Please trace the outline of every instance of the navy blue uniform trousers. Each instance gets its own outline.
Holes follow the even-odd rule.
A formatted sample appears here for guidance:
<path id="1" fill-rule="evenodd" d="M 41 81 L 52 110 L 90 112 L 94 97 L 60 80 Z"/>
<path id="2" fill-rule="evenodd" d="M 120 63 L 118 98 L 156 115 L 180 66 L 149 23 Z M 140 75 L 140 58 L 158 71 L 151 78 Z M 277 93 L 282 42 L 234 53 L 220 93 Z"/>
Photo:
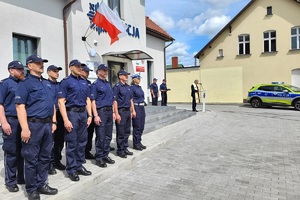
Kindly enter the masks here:
<path id="1" fill-rule="evenodd" d="M 67 111 L 67 115 L 69 120 L 72 124 L 73 128 L 70 132 L 65 131 L 66 151 L 66 170 L 68 174 L 73 174 L 82 169 L 82 164 L 84 163 L 85 159 L 85 149 L 88 135 L 87 134 L 87 113 L 86 111 L 82 112 L 77 112 Z"/>
<path id="2" fill-rule="evenodd" d="M 119 109 L 119 114 L 121 118 L 121 120 L 119 124 L 116 122 L 116 128 L 117 146 L 117 152 L 122 153 L 120 154 L 125 154 L 125 152 L 124 152 L 128 147 L 128 139 L 130 134 L 131 122 L 131 114 L 130 110 L 125 110 Z"/>
<path id="3" fill-rule="evenodd" d="M 93 116 L 92 121 L 88 128 L 87 127 L 88 134 L 88 138 L 85 150 L 85 152 L 90 152 L 92 149 L 92 144 L 93 136 L 95 131 L 95 127 L 94 118 Z"/>
<path id="4" fill-rule="evenodd" d="M 17 117 L 7 117 L 7 120 L 11 127 L 12 132 L 10 135 L 6 135 L 3 131 L 3 144 L 2 148 L 4 152 L 5 177 L 5 185 L 9 186 L 13 186 L 17 184 L 18 183 L 24 182 L 24 160 L 22 156 L 21 155 L 22 144 L 21 139 L 21 128 L 18 121 Z"/>
<path id="5" fill-rule="evenodd" d="M 53 145 L 51 163 L 55 164 L 53 163 L 60 161 L 62 158 L 61 152 L 64 147 L 64 135 L 65 131 L 64 124 L 62 117 L 59 110 L 56 110 L 56 114 L 57 128 L 55 132 L 53 134 Z"/>
<path id="6" fill-rule="evenodd" d="M 99 126 L 97 125 L 95 125 L 96 131 L 96 160 L 99 160 L 103 158 L 107 157 L 110 151 L 110 144 L 112 139 L 113 121 L 112 110 L 108 111 L 104 110 L 98 110 L 98 114 L 101 120 L 101 122 Z"/>
<path id="7" fill-rule="evenodd" d="M 143 131 L 144 131 L 145 121 L 145 110 L 144 106 L 134 105 L 135 110 L 136 114 L 136 117 L 132 119 L 133 131 L 133 146 L 136 147 L 141 147 L 141 143 L 142 139 L 141 139 Z"/>
<path id="8" fill-rule="evenodd" d="M 154 92 L 155 97 L 153 97 L 152 93 L 151 95 L 152 101 L 152 105 L 157 105 L 158 99 L 158 93 Z"/>
<path id="9" fill-rule="evenodd" d="M 23 146 L 21 151 L 25 161 L 25 181 L 26 185 L 25 188 L 28 194 L 37 190 L 37 188 L 45 185 L 47 181 L 48 175 L 49 164 L 51 159 L 52 141 L 52 123 L 32 122 L 29 121 L 28 123 L 31 134 L 30 138 L 28 143 L 21 142 Z"/>
<path id="10" fill-rule="evenodd" d="M 167 92 L 161 92 L 161 106 L 166 106 L 167 104 Z"/>

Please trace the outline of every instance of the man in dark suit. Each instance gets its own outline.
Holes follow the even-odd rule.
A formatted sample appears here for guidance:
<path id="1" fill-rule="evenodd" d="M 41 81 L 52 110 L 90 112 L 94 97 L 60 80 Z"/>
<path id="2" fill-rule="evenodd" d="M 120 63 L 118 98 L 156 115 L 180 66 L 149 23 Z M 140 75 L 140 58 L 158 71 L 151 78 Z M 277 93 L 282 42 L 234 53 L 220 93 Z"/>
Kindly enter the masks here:
<path id="1" fill-rule="evenodd" d="M 198 84 L 199 80 L 198 82 L 197 78 L 191 86 L 191 90 L 192 102 L 192 111 L 194 112 L 198 112 L 196 109 L 197 102 L 196 101 L 196 95 L 197 93 L 199 99 L 199 91 Z"/>

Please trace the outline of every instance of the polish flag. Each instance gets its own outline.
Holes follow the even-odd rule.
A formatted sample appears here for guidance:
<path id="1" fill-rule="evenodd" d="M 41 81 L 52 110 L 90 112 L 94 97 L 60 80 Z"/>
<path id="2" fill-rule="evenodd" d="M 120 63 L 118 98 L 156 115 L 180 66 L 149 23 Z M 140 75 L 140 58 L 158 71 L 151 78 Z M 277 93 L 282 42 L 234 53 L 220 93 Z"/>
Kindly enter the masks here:
<path id="1" fill-rule="evenodd" d="M 94 17 L 92 20 L 93 23 L 99 27 L 103 28 L 109 35 L 111 39 L 111 44 L 112 44 L 118 40 L 119 40 L 119 34 L 125 33 L 126 32 L 126 28 L 124 24 L 122 22 L 119 16 L 106 5 L 105 3 L 101 2 L 99 8 L 98 8 Z"/>

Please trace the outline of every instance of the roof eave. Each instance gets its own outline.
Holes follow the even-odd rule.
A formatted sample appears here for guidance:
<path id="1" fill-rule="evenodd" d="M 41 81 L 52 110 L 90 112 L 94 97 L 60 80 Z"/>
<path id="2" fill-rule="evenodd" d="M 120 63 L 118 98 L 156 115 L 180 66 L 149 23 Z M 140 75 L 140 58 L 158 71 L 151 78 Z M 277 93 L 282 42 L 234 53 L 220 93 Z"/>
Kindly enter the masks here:
<path id="1" fill-rule="evenodd" d="M 146 27 L 146 33 L 153 36 L 163 40 L 167 42 L 172 41 L 176 40 L 173 38 L 160 33 L 160 32 L 154 30 L 150 28 Z"/>

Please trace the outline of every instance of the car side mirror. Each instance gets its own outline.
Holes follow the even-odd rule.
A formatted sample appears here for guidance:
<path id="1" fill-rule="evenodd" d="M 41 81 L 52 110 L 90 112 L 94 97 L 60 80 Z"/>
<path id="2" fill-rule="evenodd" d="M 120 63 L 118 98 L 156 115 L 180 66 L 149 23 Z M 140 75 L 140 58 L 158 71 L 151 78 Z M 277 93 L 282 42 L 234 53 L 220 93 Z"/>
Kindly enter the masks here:
<path id="1" fill-rule="evenodd" d="M 289 93 L 288 90 L 283 90 L 284 93 Z"/>

